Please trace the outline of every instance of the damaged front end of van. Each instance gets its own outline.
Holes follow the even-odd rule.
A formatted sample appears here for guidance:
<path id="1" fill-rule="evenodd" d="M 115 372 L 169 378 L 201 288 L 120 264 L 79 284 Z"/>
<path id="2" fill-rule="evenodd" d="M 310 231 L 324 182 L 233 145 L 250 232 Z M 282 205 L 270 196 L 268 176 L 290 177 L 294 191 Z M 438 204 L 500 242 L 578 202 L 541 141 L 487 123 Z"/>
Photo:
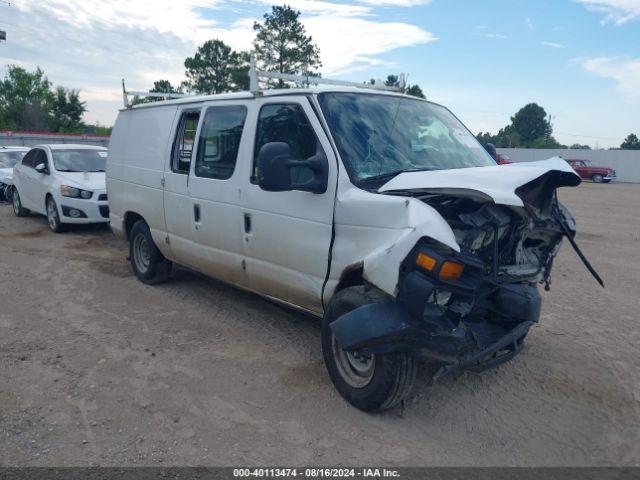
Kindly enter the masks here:
<path id="1" fill-rule="evenodd" d="M 453 171 L 404 173 L 381 187 L 376 193 L 406 198 L 407 230 L 397 240 L 372 254 L 364 262 L 364 276 L 370 285 L 388 293 L 389 301 L 361 306 L 338 319 L 330 325 L 342 350 L 367 354 L 406 352 L 425 359 L 440 367 L 435 378 L 456 370 L 480 371 L 508 361 L 522 351 L 528 331 L 539 320 L 541 307 L 539 284 L 549 287 L 553 262 L 563 239 L 567 238 L 598 281 L 602 282 L 575 244 L 575 223 L 570 213 L 557 199 L 556 188 L 579 185 L 580 179 L 561 158 L 534 163 Z"/>

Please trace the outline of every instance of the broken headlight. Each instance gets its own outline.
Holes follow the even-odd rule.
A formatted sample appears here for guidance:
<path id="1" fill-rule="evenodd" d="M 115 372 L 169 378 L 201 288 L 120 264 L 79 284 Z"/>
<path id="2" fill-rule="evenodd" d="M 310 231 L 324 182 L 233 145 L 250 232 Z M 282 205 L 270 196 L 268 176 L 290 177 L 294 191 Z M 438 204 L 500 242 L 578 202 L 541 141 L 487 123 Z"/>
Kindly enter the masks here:
<path id="1" fill-rule="evenodd" d="M 427 301 L 428 302 L 440 306 L 446 306 L 449 302 L 451 300 L 452 294 L 450 291 L 435 289 L 437 290 L 433 290 Z"/>
<path id="2" fill-rule="evenodd" d="M 463 273 L 465 266 L 461 263 L 450 260 L 439 261 L 439 259 L 434 255 L 420 251 L 416 258 L 416 264 L 423 269 L 426 270 L 435 275 L 441 280 L 446 281 L 454 281 L 459 280 Z"/>

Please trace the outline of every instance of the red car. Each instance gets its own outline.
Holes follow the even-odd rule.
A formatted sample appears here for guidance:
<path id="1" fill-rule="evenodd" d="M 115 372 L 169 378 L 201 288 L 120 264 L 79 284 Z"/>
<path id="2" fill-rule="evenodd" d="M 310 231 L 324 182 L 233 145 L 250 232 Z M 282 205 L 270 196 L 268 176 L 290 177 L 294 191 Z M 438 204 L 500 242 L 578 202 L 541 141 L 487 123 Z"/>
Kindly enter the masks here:
<path id="1" fill-rule="evenodd" d="M 514 163 L 509 156 L 503 154 L 497 153 L 496 156 L 496 160 L 498 164 L 503 165 Z"/>
<path id="2" fill-rule="evenodd" d="M 577 159 L 565 159 L 567 163 L 569 163 L 579 176 L 584 179 L 589 179 L 596 183 L 608 183 L 617 177 L 614 169 L 606 167 L 593 166 L 590 161 Z"/>

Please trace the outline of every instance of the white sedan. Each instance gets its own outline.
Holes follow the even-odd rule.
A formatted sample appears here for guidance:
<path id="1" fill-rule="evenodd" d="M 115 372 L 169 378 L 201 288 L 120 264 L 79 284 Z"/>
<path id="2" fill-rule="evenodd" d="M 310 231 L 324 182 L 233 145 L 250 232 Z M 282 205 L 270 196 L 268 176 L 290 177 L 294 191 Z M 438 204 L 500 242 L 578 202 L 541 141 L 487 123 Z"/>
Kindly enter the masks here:
<path id="1" fill-rule="evenodd" d="M 105 182 L 105 169 L 107 154 L 107 149 L 103 147 L 67 144 L 58 145 L 40 145 L 35 147 L 26 154 L 21 163 L 15 165 L 13 172 L 14 188 L 12 194 L 13 208 L 16 216 L 24 216 L 31 212 L 46 215 L 50 229 L 55 232 L 62 232 L 66 224 L 105 223 L 109 221 L 109 212 Z"/>
<path id="2" fill-rule="evenodd" d="M 0 201 L 5 200 L 10 202 L 10 194 L 13 184 L 12 179 L 13 169 L 14 165 L 21 161 L 24 155 L 31 149 L 27 147 L 13 146 L 4 146 L 0 148 Z"/>

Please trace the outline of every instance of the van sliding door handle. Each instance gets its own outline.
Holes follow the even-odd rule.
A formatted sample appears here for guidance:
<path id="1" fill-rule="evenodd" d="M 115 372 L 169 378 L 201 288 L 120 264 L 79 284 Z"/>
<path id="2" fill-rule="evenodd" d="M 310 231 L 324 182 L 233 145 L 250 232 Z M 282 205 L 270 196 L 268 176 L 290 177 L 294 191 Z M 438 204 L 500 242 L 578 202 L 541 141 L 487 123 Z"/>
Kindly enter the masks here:
<path id="1" fill-rule="evenodd" d="M 244 229 L 246 234 L 251 234 L 252 229 L 251 214 L 247 213 L 244 213 Z"/>
<path id="2" fill-rule="evenodd" d="M 193 210 L 194 216 L 194 220 L 196 223 L 200 223 L 201 219 L 201 215 L 200 206 L 199 204 L 194 204 Z"/>

